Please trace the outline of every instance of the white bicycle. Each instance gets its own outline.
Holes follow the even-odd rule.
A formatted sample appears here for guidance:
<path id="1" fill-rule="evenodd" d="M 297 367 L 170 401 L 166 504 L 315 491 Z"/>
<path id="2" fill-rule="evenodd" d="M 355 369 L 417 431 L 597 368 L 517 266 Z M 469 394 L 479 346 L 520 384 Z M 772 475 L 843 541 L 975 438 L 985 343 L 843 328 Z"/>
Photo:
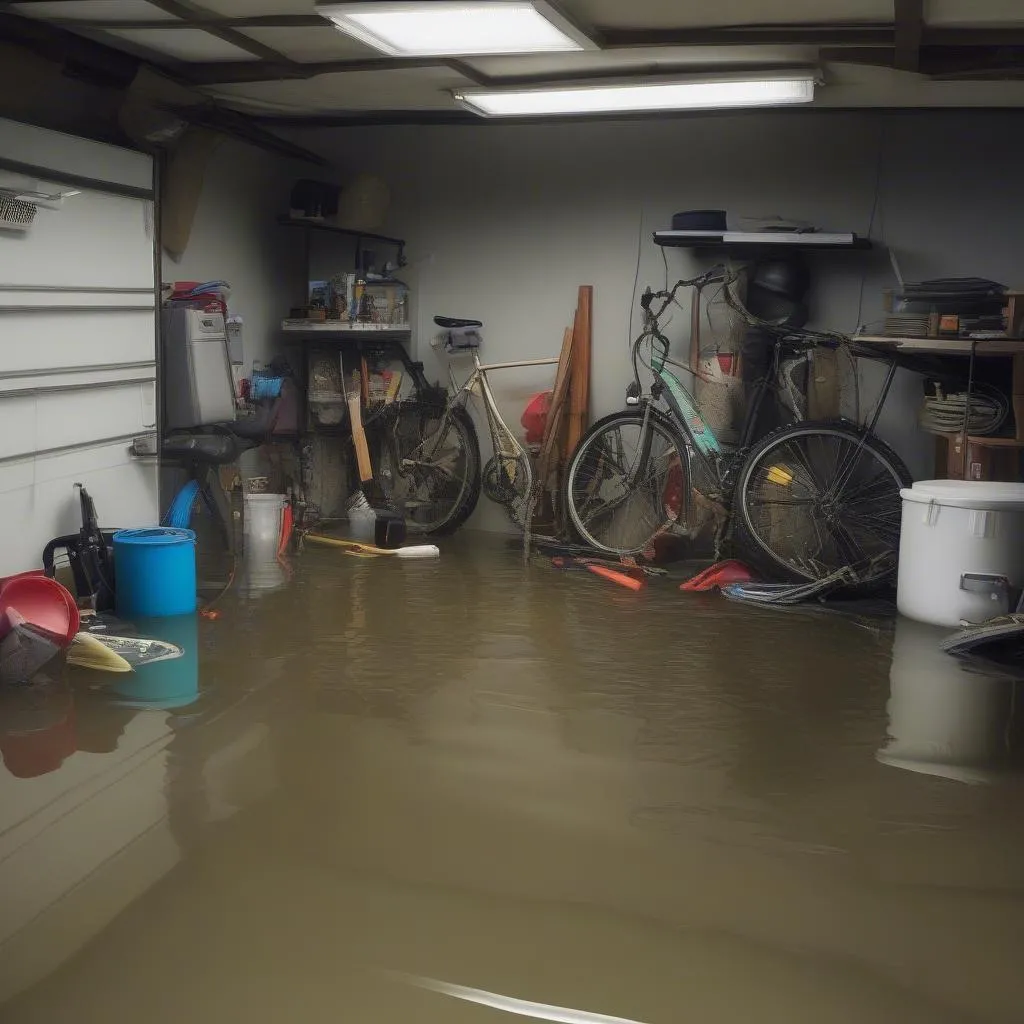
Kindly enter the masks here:
<path id="1" fill-rule="evenodd" d="M 409 530 L 427 534 L 447 534 L 455 531 L 468 519 L 477 504 L 481 489 L 488 498 L 504 507 L 513 523 L 523 529 L 533 485 L 533 471 L 528 453 L 503 420 L 488 379 L 489 372 L 507 369 L 558 364 L 558 358 L 481 364 L 478 353 L 482 321 L 438 316 L 433 320 L 442 330 L 477 339 L 463 347 L 472 355 L 473 369 L 466 381 L 458 385 L 450 368 L 451 392 L 423 393 L 394 405 L 374 422 L 373 431 L 378 482 L 387 501 L 404 512 Z M 472 395 L 479 395 L 491 437 L 493 454 L 483 466 L 477 431 L 467 406 Z"/>

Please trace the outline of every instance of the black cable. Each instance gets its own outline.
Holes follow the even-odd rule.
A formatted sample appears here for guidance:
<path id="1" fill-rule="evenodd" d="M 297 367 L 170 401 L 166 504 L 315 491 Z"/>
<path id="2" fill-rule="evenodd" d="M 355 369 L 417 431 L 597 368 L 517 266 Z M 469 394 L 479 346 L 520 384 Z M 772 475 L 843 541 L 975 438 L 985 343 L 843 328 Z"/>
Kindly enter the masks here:
<path id="1" fill-rule="evenodd" d="M 870 239 L 873 231 L 875 220 L 879 205 L 884 156 L 886 119 L 883 113 L 880 121 L 873 199 L 865 238 Z M 859 332 L 861 328 L 865 285 L 867 273 L 866 269 L 861 272 L 859 289 L 858 310 L 854 333 Z"/>
<path id="2" fill-rule="evenodd" d="M 643 229 L 643 209 L 641 208 L 638 227 L 636 260 L 634 280 L 631 294 L 627 334 L 627 345 L 631 347 L 633 339 L 633 323 L 636 295 L 638 284 L 642 251 Z M 665 250 L 662 248 L 663 256 Z"/>

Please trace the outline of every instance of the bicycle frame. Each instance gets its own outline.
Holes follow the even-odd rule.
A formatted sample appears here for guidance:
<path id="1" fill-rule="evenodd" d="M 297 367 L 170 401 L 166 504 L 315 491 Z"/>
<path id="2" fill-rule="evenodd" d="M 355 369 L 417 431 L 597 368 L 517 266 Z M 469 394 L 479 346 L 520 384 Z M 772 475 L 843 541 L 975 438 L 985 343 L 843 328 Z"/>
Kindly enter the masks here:
<path id="1" fill-rule="evenodd" d="M 449 375 L 453 388 L 453 393 L 449 401 L 449 406 L 468 400 L 469 396 L 478 392 L 484 405 L 495 453 L 510 457 L 525 454 L 525 450 L 519 443 L 501 416 L 487 374 L 492 371 L 539 366 L 553 365 L 559 362 L 558 357 L 487 364 L 481 364 L 477 350 L 472 350 L 474 369 L 462 386 L 457 386 L 450 365 Z M 499 433 L 505 435 L 501 440 L 510 439 L 515 450 L 509 452 L 504 449 L 510 445 L 499 443 Z"/>

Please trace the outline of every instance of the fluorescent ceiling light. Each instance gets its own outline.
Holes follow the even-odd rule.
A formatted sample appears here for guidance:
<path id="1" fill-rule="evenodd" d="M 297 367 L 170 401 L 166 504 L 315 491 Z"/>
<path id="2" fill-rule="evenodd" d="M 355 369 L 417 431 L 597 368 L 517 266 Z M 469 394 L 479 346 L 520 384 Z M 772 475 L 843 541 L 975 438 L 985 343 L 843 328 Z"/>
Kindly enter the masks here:
<path id="1" fill-rule="evenodd" d="M 721 78 L 665 82 L 653 81 L 599 85 L 583 85 L 520 89 L 477 89 L 461 91 L 454 94 L 459 102 L 485 117 L 530 116 L 735 108 L 806 103 L 813 100 L 816 76 L 812 71 L 775 78 Z"/>
<path id="2" fill-rule="evenodd" d="M 394 56 L 446 56 L 575 51 L 594 47 L 590 40 L 543 0 L 520 2 L 497 0 L 450 2 L 443 0 L 392 3 L 375 1 L 363 3 L 319 4 L 316 9 L 340 30 L 377 49 Z"/>

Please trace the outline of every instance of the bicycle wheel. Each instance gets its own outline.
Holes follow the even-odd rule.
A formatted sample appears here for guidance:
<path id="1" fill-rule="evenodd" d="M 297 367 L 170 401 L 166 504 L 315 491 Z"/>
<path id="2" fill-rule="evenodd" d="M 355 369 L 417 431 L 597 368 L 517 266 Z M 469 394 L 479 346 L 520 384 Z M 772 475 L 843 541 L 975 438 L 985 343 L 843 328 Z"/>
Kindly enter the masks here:
<path id="1" fill-rule="evenodd" d="M 582 540 L 593 548 L 616 554 L 629 554 L 643 551 L 656 535 L 684 519 L 688 501 L 689 475 L 686 445 L 666 417 L 652 412 L 649 425 L 651 433 L 650 448 L 645 465 L 632 473 L 640 456 L 644 417 L 640 412 L 620 412 L 600 420 L 584 435 L 571 458 L 565 486 L 566 507 L 572 524 Z"/>
<path id="2" fill-rule="evenodd" d="M 458 406 L 450 408 L 412 401 L 398 403 L 374 423 L 377 477 L 387 502 L 405 514 L 408 529 L 412 532 L 427 534 L 447 534 L 455 531 L 469 518 L 477 503 L 481 489 L 479 445 L 474 425 L 466 410 Z"/>
<path id="3" fill-rule="evenodd" d="M 903 462 L 877 437 L 843 421 L 794 424 L 771 433 L 752 450 L 739 473 L 736 490 L 740 529 L 752 550 L 789 576 L 810 582 L 850 565 L 858 572 L 861 589 L 880 585 L 895 572 L 902 510 L 900 489 L 910 485 L 911 477 Z"/>

